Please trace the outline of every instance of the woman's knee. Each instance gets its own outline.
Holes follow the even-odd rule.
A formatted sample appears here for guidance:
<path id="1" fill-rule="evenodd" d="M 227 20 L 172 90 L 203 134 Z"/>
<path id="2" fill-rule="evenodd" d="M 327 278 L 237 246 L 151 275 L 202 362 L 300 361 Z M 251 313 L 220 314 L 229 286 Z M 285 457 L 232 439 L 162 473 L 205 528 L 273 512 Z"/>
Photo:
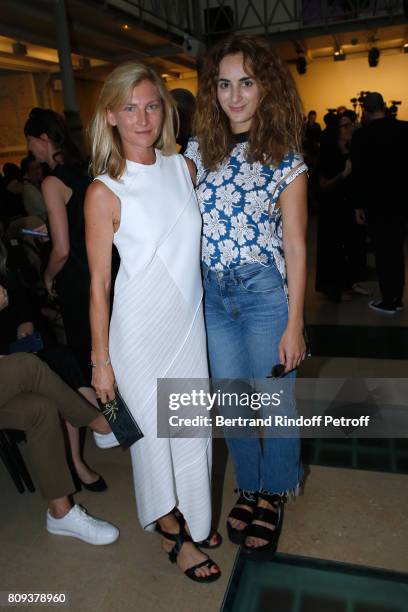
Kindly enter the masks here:
<path id="1" fill-rule="evenodd" d="M 18 371 L 24 382 L 29 382 L 42 368 L 46 367 L 40 359 L 35 355 L 28 353 L 16 353 L 10 357 L 15 361 L 15 366 Z"/>

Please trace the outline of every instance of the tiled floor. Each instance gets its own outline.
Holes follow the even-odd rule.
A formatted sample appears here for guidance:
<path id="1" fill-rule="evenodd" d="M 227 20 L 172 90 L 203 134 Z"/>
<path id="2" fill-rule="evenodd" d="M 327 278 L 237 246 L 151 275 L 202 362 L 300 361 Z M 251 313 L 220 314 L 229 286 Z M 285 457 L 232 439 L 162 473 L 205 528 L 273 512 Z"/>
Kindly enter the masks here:
<path id="1" fill-rule="evenodd" d="M 104 476 L 110 489 L 102 494 L 82 492 L 77 495 L 77 501 L 84 504 L 95 515 L 109 519 L 121 528 L 121 538 L 114 546 L 93 547 L 77 540 L 50 536 L 45 530 L 45 507 L 39 493 L 18 495 L 1 462 L 0 467 L 0 590 L 67 592 L 70 599 L 70 609 L 76 612 L 91 610 L 102 612 L 169 612 L 217 612 L 222 604 L 237 551 L 225 536 L 225 518 L 235 498 L 232 470 L 227 460 L 223 440 L 215 443 L 214 514 L 225 540 L 223 546 L 211 555 L 223 569 L 223 578 L 212 585 L 198 585 L 186 579 L 161 551 L 158 536 L 142 532 L 136 520 L 129 456 L 117 449 L 107 451 L 97 450 L 89 439 L 85 452 L 89 463 Z M 403 572 L 408 572 L 408 492 L 407 475 L 389 472 L 310 465 L 303 495 L 288 505 L 279 551 L 283 553 Z M 381 330 L 378 334 L 360 330 L 364 350 L 360 354 L 356 342 L 347 353 L 347 342 L 341 351 L 318 349 L 302 368 L 302 376 L 339 377 L 356 375 L 378 377 L 406 377 L 408 373 L 406 358 L 408 350 L 403 342 L 393 354 L 394 341 L 406 335 L 408 309 L 394 317 L 386 317 L 367 310 L 367 298 L 356 298 L 353 302 L 339 305 L 329 303 L 314 292 L 310 281 L 307 305 L 307 322 L 311 325 L 355 326 Z M 314 612 L 334 612 L 336 608 L 330 600 L 328 604 L 305 608 Z M 261 611 L 286 612 L 266 599 Z M 386 353 L 382 342 L 386 329 L 391 329 Z M 318 329 L 321 338 L 330 329 Z M 375 608 L 364 608 L 364 612 L 374 612 Z M 337 331 L 337 338 L 345 338 Z"/>

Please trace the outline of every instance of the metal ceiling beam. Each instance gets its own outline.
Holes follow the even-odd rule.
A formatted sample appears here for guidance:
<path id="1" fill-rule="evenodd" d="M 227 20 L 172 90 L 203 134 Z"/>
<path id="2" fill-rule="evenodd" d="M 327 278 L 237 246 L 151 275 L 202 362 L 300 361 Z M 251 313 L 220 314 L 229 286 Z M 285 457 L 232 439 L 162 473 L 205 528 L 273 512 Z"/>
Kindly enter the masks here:
<path id="1" fill-rule="evenodd" d="M 24 71 L 29 71 L 52 72 L 56 69 L 58 69 L 58 63 L 55 62 L 51 62 L 26 55 L 22 56 L 0 51 L 0 63 L 2 68 L 7 67 L 7 69 L 16 69 Z"/>
<path id="2" fill-rule="evenodd" d="M 348 32 L 369 28 L 384 27 L 408 22 L 403 10 L 403 0 L 388 0 L 385 6 L 381 6 L 381 15 L 378 6 L 378 0 L 345 0 L 344 10 L 340 11 L 337 4 L 327 0 L 321 0 L 317 3 L 312 0 L 308 4 L 307 0 L 300 2 L 293 0 L 264 0 L 262 12 L 260 0 L 257 4 L 252 0 L 235 0 L 235 3 L 229 2 L 228 7 L 233 6 L 234 14 L 235 30 L 242 32 L 261 32 L 276 41 L 319 36 L 326 34 Z M 215 0 L 209 1 L 201 0 L 201 5 L 221 11 L 227 7 L 226 0 Z M 206 32 L 206 37 L 210 39 L 214 35 L 220 36 L 223 32 L 216 31 L 215 24 L 212 30 Z M 315 15 L 311 13 L 319 7 L 320 11 Z M 225 34 L 230 33 L 225 30 Z"/>
<path id="3" fill-rule="evenodd" d="M 165 45 L 157 47 L 150 49 L 149 54 L 150 57 L 162 57 L 173 56 L 183 52 L 183 48 L 180 46 L 172 44 L 168 44 L 170 45 Z"/>
<path id="4" fill-rule="evenodd" d="M 140 23 L 143 28 L 160 35 L 165 36 L 173 32 L 183 37 L 185 33 L 193 35 L 191 20 L 191 0 L 180 0 L 176 2 L 169 0 L 105 0 L 105 5 L 121 11 Z M 143 16 L 147 16 L 157 21 L 161 21 L 164 27 L 160 27 Z M 198 0 L 192 0 L 194 3 Z"/>
<path id="5" fill-rule="evenodd" d="M 12 39 L 24 41 L 36 45 L 45 47 L 51 49 L 56 50 L 56 40 L 36 34 L 32 31 L 28 31 L 18 27 L 12 27 L 2 23 L 0 25 L 0 35 L 2 35 Z M 76 40 L 72 42 L 72 49 L 74 54 L 96 59 L 110 63 L 111 63 L 115 57 L 110 54 L 99 49 L 92 48 L 81 43 L 79 45 Z"/>
<path id="6" fill-rule="evenodd" d="M 26 30 L 22 27 L 6 24 L 0 17 L 0 35 L 17 40 L 34 44 L 50 48 L 55 48 L 55 44 L 50 46 L 50 38 L 36 33 L 32 30 Z"/>
<path id="7" fill-rule="evenodd" d="M 177 55 L 172 55 L 174 56 L 167 56 L 162 59 L 164 59 L 171 62 L 179 65 L 191 71 L 192 71 L 196 70 L 197 66 L 195 60 L 191 60 L 184 58 L 182 58 Z"/>
<path id="8" fill-rule="evenodd" d="M 92 40 L 113 45 L 119 47 L 119 54 L 123 54 L 123 49 L 131 52 L 133 57 L 138 57 L 141 59 L 151 56 L 159 56 L 159 53 L 154 49 L 152 50 L 147 47 L 143 47 L 135 41 L 129 38 L 125 33 L 116 35 L 99 28 L 93 27 L 79 23 L 71 18 L 70 25 L 73 45 L 82 50 L 85 46 L 90 49 L 89 45 L 84 45 L 78 37 L 84 36 L 87 40 Z M 55 48 L 56 44 L 55 37 L 50 35 L 49 37 L 41 36 L 36 35 L 32 28 L 26 30 L 13 26 L 9 26 L 5 18 L 0 20 L 0 33 L 6 36 L 24 39 L 35 44 L 40 44 L 48 47 Z M 50 28 L 53 33 L 55 26 L 52 16 L 52 13 L 32 3 L 28 4 L 24 4 L 24 15 L 39 20 L 46 23 Z M 177 51 L 182 52 L 182 39 L 178 39 L 178 43 L 164 45 L 156 49 L 165 49 L 166 55 L 175 55 Z M 98 44 L 98 48 L 108 61 L 112 56 L 100 49 Z M 75 2 L 79 11 L 81 2 Z M 161 36 L 165 36 L 165 32 L 161 32 Z M 0 17 L 2 12 L 0 6 Z M 118 28 L 120 19 L 118 19 Z M 95 58 L 100 59 L 96 55 Z"/>

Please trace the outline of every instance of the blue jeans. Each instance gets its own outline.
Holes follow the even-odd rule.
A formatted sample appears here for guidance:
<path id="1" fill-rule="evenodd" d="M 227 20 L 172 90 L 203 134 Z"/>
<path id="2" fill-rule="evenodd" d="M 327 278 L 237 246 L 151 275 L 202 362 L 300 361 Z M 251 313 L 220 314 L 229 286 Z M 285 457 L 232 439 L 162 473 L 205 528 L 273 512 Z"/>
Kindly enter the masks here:
<path id="1" fill-rule="evenodd" d="M 268 267 L 255 263 L 243 265 L 227 271 L 216 271 L 203 267 L 203 278 L 205 293 L 205 312 L 211 379 L 262 379 L 270 374 L 272 366 L 279 363 L 278 349 L 280 340 L 287 325 L 288 307 L 282 279 L 274 263 Z M 232 438 L 225 436 L 232 458 L 239 490 L 248 492 L 263 491 L 271 494 L 293 491 L 302 480 L 303 472 L 300 460 L 300 438 L 263 437 L 262 441 L 258 438 Z M 294 372 L 287 376 L 295 376 Z"/>

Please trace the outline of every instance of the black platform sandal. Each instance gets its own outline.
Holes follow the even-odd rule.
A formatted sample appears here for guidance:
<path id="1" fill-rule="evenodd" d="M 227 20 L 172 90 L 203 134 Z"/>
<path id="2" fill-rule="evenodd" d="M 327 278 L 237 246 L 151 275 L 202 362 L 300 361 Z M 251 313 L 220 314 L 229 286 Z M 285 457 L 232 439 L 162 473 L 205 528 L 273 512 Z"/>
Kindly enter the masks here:
<path id="1" fill-rule="evenodd" d="M 164 538 L 176 543 L 168 554 L 169 559 L 172 563 L 176 563 L 178 555 L 180 552 L 182 547 L 185 542 L 192 542 L 191 537 L 184 531 L 181 525 L 179 534 L 173 534 L 163 531 L 157 522 L 156 527 L 157 532 Z M 194 571 L 207 566 L 209 570 L 213 567 L 217 567 L 217 565 L 212 559 L 208 558 L 208 559 L 191 567 L 186 569 L 184 573 L 187 577 L 194 581 L 202 583 L 208 583 L 213 582 L 220 578 L 221 572 L 209 574 L 208 576 L 202 577 L 196 575 Z"/>
<path id="2" fill-rule="evenodd" d="M 245 532 L 245 537 L 250 537 L 259 538 L 267 541 L 266 545 L 255 547 L 243 545 L 243 552 L 251 556 L 249 557 L 256 561 L 263 561 L 270 560 L 276 552 L 278 542 L 282 528 L 284 512 L 284 505 L 286 501 L 286 496 L 277 494 L 269 495 L 265 493 L 259 493 L 258 496 L 266 501 L 274 507 L 275 511 L 265 508 L 257 506 L 254 511 L 251 523 Z M 274 525 L 274 530 L 262 525 L 254 524 L 256 520 Z"/>
<path id="3" fill-rule="evenodd" d="M 254 493 L 251 498 L 245 497 L 245 493 L 241 493 L 239 497 L 227 518 L 227 530 L 230 541 L 235 544 L 241 545 L 246 535 L 246 531 L 253 519 L 254 514 L 253 514 L 257 506 L 257 497 Z M 232 527 L 228 520 L 230 518 L 235 519 L 247 524 L 247 527 L 240 530 Z M 252 511 L 245 508 L 235 507 L 239 505 L 245 505 L 251 507 Z"/>

